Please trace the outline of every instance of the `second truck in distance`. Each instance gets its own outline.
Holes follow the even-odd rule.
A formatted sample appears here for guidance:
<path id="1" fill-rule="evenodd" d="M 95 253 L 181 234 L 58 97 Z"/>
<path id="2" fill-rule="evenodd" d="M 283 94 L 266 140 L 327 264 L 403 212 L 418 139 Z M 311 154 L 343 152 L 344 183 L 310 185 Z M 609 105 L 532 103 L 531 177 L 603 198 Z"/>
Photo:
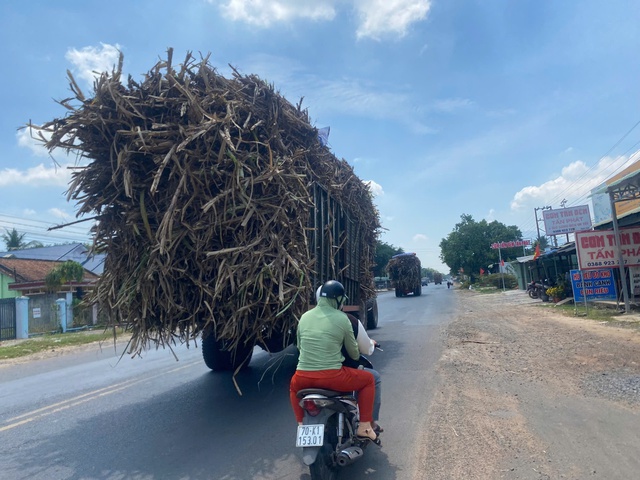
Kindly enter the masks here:
<path id="1" fill-rule="evenodd" d="M 417 296 L 421 295 L 422 288 L 421 265 L 420 261 L 415 253 L 404 253 L 393 256 L 387 264 L 387 270 L 395 292 L 396 297 L 401 297 L 410 294 Z"/>

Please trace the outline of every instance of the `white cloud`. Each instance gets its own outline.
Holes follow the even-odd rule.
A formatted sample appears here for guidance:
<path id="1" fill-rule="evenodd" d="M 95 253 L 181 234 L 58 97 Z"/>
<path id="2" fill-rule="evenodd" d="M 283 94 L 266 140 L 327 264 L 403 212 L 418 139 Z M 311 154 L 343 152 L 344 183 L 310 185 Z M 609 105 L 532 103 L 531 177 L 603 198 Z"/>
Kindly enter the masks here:
<path id="1" fill-rule="evenodd" d="M 51 186 L 67 186 L 71 178 L 71 173 L 66 164 L 57 168 L 54 166 L 45 168 L 44 164 L 40 164 L 35 167 L 30 168 L 26 170 L 20 170 L 12 168 L 6 168 L 0 171 L 0 187 L 25 185 L 30 187 Z"/>
<path id="2" fill-rule="evenodd" d="M 22 213 L 24 217 L 25 216 L 32 216 L 36 215 L 36 211 L 32 209 L 24 209 Z"/>
<path id="3" fill-rule="evenodd" d="M 549 205 L 553 206 L 558 204 L 565 198 L 570 206 L 579 200 L 586 203 L 591 190 L 626 167 L 635 160 L 638 152 L 631 156 L 622 156 L 615 158 L 603 157 L 595 167 L 589 168 L 583 161 L 576 161 L 563 168 L 560 174 L 554 178 L 538 186 L 527 186 L 516 193 L 511 202 L 511 210 L 516 211 Z"/>
<path id="4" fill-rule="evenodd" d="M 400 91 L 387 91 L 379 90 L 376 86 L 366 84 L 354 79 L 341 79 L 330 81 L 315 78 L 316 86 L 310 90 L 308 82 L 305 87 L 313 92 L 308 100 L 313 103 L 317 110 L 330 112 L 334 111 L 346 114 L 371 118 L 386 119 L 391 118 L 400 123 L 404 124 L 416 134 L 427 134 L 434 133 L 434 129 L 422 123 L 416 115 L 409 95 Z"/>
<path id="5" fill-rule="evenodd" d="M 68 213 L 58 208 L 52 208 L 48 210 L 48 213 L 54 217 L 61 219 L 67 219 L 71 217 Z"/>
<path id="6" fill-rule="evenodd" d="M 406 35 L 411 24 L 425 19 L 431 7 L 431 0 L 355 0 L 356 8 L 361 19 L 361 23 L 356 32 L 358 38 L 370 38 L 378 40 L 382 37 L 389 36 L 402 37 Z"/>
<path id="7" fill-rule="evenodd" d="M 418 242 L 416 243 L 424 242 L 428 241 L 428 237 L 426 235 L 422 234 L 417 234 L 412 237 L 413 242 Z"/>
<path id="8" fill-rule="evenodd" d="M 315 20 L 331 20 L 337 15 L 334 7 L 335 1 L 319 0 L 311 2 L 302 2 L 298 0 L 228 0 L 224 1 L 216 0 L 207 0 L 211 3 L 220 4 L 220 8 L 224 16 L 233 21 L 243 21 L 249 24 L 264 27 L 268 27 L 276 23 L 287 22 L 300 18 Z"/>
<path id="9" fill-rule="evenodd" d="M 47 150 L 44 146 L 43 141 L 39 139 L 39 135 L 42 134 L 46 142 L 48 139 L 44 132 L 37 131 L 29 128 L 20 129 L 16 134 L 17 142 L 20 147 L 28 148 L 35 156 L 45 157 L 49 155 Z"/>
<path id="10" fill-rule="evenodd" d="M 425 19 L 431 7 L 431 0 L 319 0 L 311 1 L 289 0 L 206 0 L 211 4 L 218 5 L 224 17 L 232 21 L 244 22 L 252 25 L 266 28 L 278 24 L 294 21 L 298 19 L 309 19 L 315 21 L 333 21 L 337 14 L 336 5 L 341 4 L 349 4 L 356 10 L 359 23 L 356 33 L 358 38 L 370 38 L 378 40 L 385 36 L 402 37 L 406 35 L 411 24 Z"/>
<path id="11" fill-rule="evenodd" d="M 89 86 L 92 86 L 95 78 L 99 77 L 102 72 L 111 72 L 118 63 L 121 48 L 119 44 L 113 45 L 101 43 L 99 47 L 87 46 L 79 50 L 72 48 L 67 51 L 65 58 L 74 65 L 73 71 L 77 76 L 86 81 Z"/>
<path id="12" fill-rule="evenodd" d="M 374 197 L 381 196 L 379 195 L 384 195 L 384 192 L 382 186 L 372 180 L 362 182 L 369 186 L 370 189 Z"/>
<path id="13" fill-rule="evenodd" d="M 276 56 L 259 54 L 249 59 L 245 68 L 278 85 L 281 92 L 293 103 L 304 97 L 304 106 L 310 109 L 314 116 L 330 116 L 336 113 L 353 116 L 386 120 L 390 119 L 405 126 L 413 133 L 421 135 L 435 133 L 435 130 L 421 121 L 422 111 L 417 109 L 411 91 L 384 89 L 372 82 L 351 78 L 328 79 L 307 73 L 303 66 L 290 59 Z"/>
<path id="14" fill-rule="evenodd" d="M 496 220 L 496 213 L 495 209 L 490 209 L 488 213 L 485 217 L 485 220 L 490 223 L 491 222 L 495 220 Z"/>
<path id="15" fill-rule="evenodd" d="M 51 139 L 52 133 L 44 130 L 37 130 L 38 126 L 34 124 L 34 128 L 27 127 L 19 130 L 16 134 L 17 143 L 21 147 L 29 149 L 35 156 L 42 157 L 48 157 L 53 158 L 45 146 L 45 142 L 47 142 Z M 60 149 L 56 152 L 69 157 L 69 153 Z M 61 140 L 64 141 L 68 141 L 70 137 L 68 135 L 64 135 Z M 77 139 L 74 142 L 75 145 L 79 144 Z M 82 163 L 82 161 L 79 157 L 78 163 Z"/>

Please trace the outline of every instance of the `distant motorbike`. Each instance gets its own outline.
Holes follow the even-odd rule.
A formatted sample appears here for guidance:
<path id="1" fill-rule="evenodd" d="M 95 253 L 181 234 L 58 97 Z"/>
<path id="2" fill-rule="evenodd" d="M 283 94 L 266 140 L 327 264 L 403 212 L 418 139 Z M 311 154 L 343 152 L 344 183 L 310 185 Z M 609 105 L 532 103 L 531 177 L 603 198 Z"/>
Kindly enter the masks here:
<path id="1" fill-rule="evenodd" d="M 309 388 L 298 391 L 297 395 L 304 412 L 303 424 L 297 427 L 296 446 L 302 448 L 303 462 L 310 467 L 311 480 L 335 480 L 340 469 L 354 462 L 363 456 L 365 448 L 374 441 L 356 436 L 359 420 L 359 411 L 354 392 L 340 392 L 317 388 Z M 361 366 L 368 368 L 373 368 L 367 357 L 361 355 Z M 380 445 L 379 437 L 375 442 Z"/>
<path id="2" fill-rule="evenodd" d="M 546 293 L 547 289 L 551 287 L 551 286 L 546 279 L 541 282 L 533 281 L 527 285 L 527 291 L 529 295 L 532 299 L 536 299 L 540 298 L 544 301 L 548 301 L 548 296 Z"/>

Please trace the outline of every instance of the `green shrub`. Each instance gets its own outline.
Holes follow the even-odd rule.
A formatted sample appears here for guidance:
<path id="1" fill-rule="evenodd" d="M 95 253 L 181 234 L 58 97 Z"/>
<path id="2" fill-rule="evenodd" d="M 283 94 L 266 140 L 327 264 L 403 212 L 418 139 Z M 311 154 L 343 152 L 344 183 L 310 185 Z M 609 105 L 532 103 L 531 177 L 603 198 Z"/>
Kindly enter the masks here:
<path id="1" fill-rule="evenodd" d="M 504 274 L 505 275 L 499 274 L 494 274 L 484 275 L 478 278 L 476 283 L 481 286 L 492 287 L 499 289 L 502 289 L 503 285 L 503 277 L 504 279 L 504 285 L 505 289 L 513 289 L 518 288 L 518 284 L 517 279 L 514 275 Z"/>

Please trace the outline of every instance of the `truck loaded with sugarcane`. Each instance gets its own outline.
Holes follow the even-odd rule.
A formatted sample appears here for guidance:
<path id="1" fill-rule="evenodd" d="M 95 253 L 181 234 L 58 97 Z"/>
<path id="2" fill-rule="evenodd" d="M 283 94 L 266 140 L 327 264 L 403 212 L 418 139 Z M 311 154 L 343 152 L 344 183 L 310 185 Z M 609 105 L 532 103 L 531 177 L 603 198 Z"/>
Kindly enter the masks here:
<path id="1" fill-rule="evenodd" d="M 171 48 L 164 59 L 156 64 L 140 82 L 122 78 L 122 63 L 96 80 L 92 94 L 86 97 L 69 73 L 73 97 L 59 102 L 68 114 L 39 126 L 29 125 L 50 151 L 60 149 L 75 153 L 80 160 L 74 169 L 67 196 L 78 203 L 78 217 L 96 219 L 92 229 L 94 250 L 106 253 L 104 272 L 88 300 L 99 305 L 113 323 L 124 325 L 133 333 L 128 352 L 135 355 L 152 346 L 169 346 L 177 342 L 201 344 L 205 363 L 214 370 L 236 370 L 247 364 L 256 345 L 276 353 L 294 342 L 297 322 L 313 301 L 315 289 L 328 279 L 337 279 L 345 286 L 349 300 L 346 310 L 356 313 L 369 329 L 377 326 L 377 309 L 372 269 L 380 220 L 368 186 L 359 179 L 346 161 L 338 158 L 319 140 L 317 129 L 310 124 L 307 110 L 292 104 L 256 75 L 243 75 L 234 68 L 231 78 L 222 77 L 209 64 L 208 57 L 197 59 L 188 53 L 183 63 L 174 66 Z"/>
<path id="2" fill-rule="evenodd" d="M 392 286 L 395 290 L 396 297 L 402 297 L 412 293 L 415 296 L 420 296 L 422 291 L 421 262 L 415 253 L 402 253 L 393 256 L 389 261 L 386 268 L 390 278 Z"/>

